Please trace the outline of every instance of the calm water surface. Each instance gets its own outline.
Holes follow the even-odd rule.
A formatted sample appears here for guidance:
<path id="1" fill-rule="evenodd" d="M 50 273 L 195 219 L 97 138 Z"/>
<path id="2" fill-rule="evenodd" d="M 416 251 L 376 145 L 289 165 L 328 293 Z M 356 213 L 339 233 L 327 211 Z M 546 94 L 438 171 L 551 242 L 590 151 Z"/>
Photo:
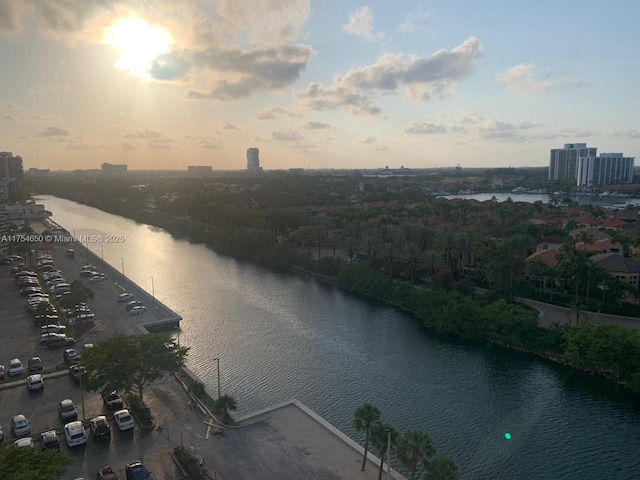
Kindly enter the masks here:
<path id="1" fill-rule="evenodd" d="M 415 321 L 399 312 L 358 299 L 311 279 L 276 273 L 220 255 L 201 245 L 175 239 L 165 231 L 59 198 L 44 196 L 40 199 L 53 214 L 53 219 L 75 234 L 125 235 L 125 244 L 88 245 L 119 270 L 124 262 L 125 274 L 149 291 L 153 275 L 156 297 L 184 317 L 180 342 L 191 347 L 188 365 L 212 390 L 216 390 L 216 356 L 221 358 L 222 392 L 236 397 L 241 415 L 295 397 L 358 441 L 363 439 L 350 425 L 353 411 L 365 401 L 379 406 L 384 421 L 405 429 L 419 427 L 428 430 L 440 454 L 452 457 L 460 465 L 463 479 L 601 479 L 640 479 L 640 418 L 631 398 L 611 385 L 534 358 L 498 348 L 433 335 L 421 330 Z M 505 431 L 513 435 L 510 441 L 504 440 Z"/>

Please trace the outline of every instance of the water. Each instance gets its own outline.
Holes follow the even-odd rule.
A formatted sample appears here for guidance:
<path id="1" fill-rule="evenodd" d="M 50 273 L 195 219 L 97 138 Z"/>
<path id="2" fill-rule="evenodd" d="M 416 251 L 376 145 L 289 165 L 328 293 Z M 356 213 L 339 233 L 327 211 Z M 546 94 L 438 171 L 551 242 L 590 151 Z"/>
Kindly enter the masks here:
<path id="1" fill-rule="evenodd" d="M 93 251 L 118 268 L 144 288 L 151 289 L 153 275 L 156 297 L 183 316 L 180 342 L 191 347 L 188 364 L 212 390 L 216 390 L 216 357 L 220 358 L 222 392 L 236 398 L 240 415 L 296 397 L 357 441 L 363 438 L 351 428 L 352 413 L 365 401 L 379 406 L 384 421 L 405 429 L 421 427 L 430 433 L 439 453 L 454 458 L 466 479 L 599 480 L 640 478 L 640 418 L 629 395 L 607 383 L 539 359 L 495 347 L 430 334 L 422 330 L 414 320 L 394 310 L 358 299 L 311 279 L 277 273 L 221 256 L 203 246 L 176 239 L 162 230 L 62 199 L 42 197 L 42 203 L 54 214 L 53 219 L 76 234 L 125 235 L 123 244 L 88 245 Z M 513 439 L 504 439 L 507 431 Z"/>
<path id="2" fill-rule="evenodd" d="M 510 198 L 513 202 L 519 202 L 534 203 L 541 200 L 544 203 L 548 203 L 550 199 L 550 195 L 541 193 L 524 193 L 520 194 L 508 193 L 480 193 L 452 195 L 441 196 L 441 198 L 452 199 L 462 199 L 482 201 L 487 201 L 494 198 L 498 202 L 503 202 Z M 606 196 L 590 195 L 574 195 L 570 198 L 580 205 L 598 205 L 602 207 L 622 208 L 626 205 L 630 205 L 635 206 L 640 205 L 640 199 L 626 197 L 615 195 Z M 558 196 L 562 199 L 562 194 Z"/>

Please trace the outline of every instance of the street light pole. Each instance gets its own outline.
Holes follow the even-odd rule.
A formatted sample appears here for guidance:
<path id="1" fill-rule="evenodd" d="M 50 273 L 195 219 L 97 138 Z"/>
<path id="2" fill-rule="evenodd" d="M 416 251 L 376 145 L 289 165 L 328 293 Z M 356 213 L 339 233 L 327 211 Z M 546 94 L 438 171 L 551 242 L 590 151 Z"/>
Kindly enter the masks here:
<path id="1" fill-rule="evenodd" d="M 217 384 L 218 398 L 219 400 L 221 395 L 220 378 L 220 358 L 215 358 L 213 359 L 217 361 Z"/>
<path id="2" fill-rule="evenodd" d="M 123 278 L 127 278 L 125 276 L 124 264 L 124 260 L 123 257 L 121 257 L 122 267 L 122 272 Z"/>
<path id="3" fill-rule="evenodd" d="M 101 243 L 101 259 L 104 263 L 104 257 L 103 246 Z"/>
<path id="4" fill-rule="evenodd" d="M 152 288 L 153 305 L 155 309 L 155 293 L 154 284 L 154 280 L 153 276 L 151 276 Z"/>
<path id="5" fill-rule="evenodd" d="M 83 423 L 86 419 L 85 414 L 84 389 L 83 391 L 82 380 L 82 374 L 84 373 L 84 369 L 80 367 L 79 376 L 79 384 L 81 391 L 81 397 L 82 413 L 82 417 Z"/>

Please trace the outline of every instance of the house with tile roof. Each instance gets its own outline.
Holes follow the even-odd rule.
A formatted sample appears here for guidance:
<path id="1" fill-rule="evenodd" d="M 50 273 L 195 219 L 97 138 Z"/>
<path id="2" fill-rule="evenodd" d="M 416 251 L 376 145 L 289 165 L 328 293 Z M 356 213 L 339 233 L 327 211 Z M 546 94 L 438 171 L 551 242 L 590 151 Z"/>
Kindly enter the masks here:
<path id="1" fill-rule="evenodd" d="M 614 253 L 603 253 L 594 255 L 591 258 L 592 261 L 603 268 L 616 278 L 631 283 L 635 288 L 639 288 L 640 268 L 640 262 Z"/>

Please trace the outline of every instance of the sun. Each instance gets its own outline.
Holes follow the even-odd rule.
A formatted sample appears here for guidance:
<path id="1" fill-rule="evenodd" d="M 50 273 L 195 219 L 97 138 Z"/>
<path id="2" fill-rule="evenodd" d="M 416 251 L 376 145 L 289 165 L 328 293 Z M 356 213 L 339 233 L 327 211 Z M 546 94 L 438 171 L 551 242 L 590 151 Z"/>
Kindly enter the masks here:
<path id="1" fill-rule="evenodd" d="M 141 18 L 135 16 L 131 16 L 114 21 L 105 31 L 104 42 L 120 50 L 122 55 L 114 65 L 117 68 L 128 72 L 133 75 L 144 78 L 149 79 L 153 61 L 160 55 L 167 52 L 173 42 L 172 35 L 164 28 L 157 25 L 151 25 Z"/>

